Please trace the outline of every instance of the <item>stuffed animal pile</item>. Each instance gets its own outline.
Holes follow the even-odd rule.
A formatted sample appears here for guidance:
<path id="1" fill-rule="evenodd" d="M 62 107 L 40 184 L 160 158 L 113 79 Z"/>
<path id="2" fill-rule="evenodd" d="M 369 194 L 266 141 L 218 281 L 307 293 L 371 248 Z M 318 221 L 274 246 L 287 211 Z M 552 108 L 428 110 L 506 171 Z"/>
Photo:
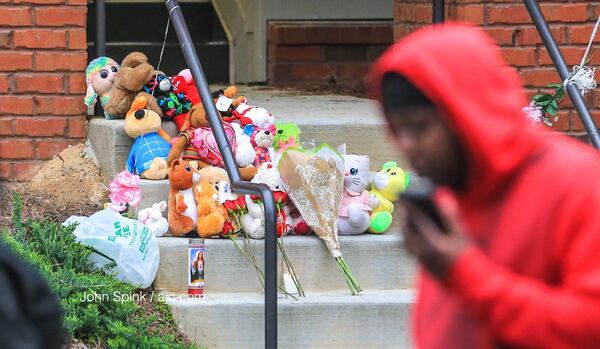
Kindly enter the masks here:
<path id="1" fill-rule="evenodd" d="M 148 180 L 168 179 L 170 185 L 169 198 L 139 212 L 139 218 L 157 237 L 165 234 L 168 228 L 172 236 L 189 236 L 194 233 L 203 238 L 217 238 L 243 232 L 252 239 L 263 239 L 265 234 L 264 211 L 260 197 L 233 194 L 223 161 L 196 86 L 188 68 L 173 76 L 155 70 L 144 53 L 132 52 L 120 64 L 108 57 L 99 57 L 90 62 L 86 70 L 87 92 L 83 102 L 91 109 L 99 99 L 106 119 L 124 119 L 124 131 L 134 140 L 126 165 L 127 171 Z M 283 153 L 290 148 L 302 148 L 300 128 L 294 123 L 276 122 L 274 115 L 264 108 L 252 105 L 246 97 L 238 95 L 236 86 L 230 86 L 212 93 L 213 102 L 219 112 L 223 128 L 243 180 L 267 184 L 275 194 L 277 213 L 277 232 L 279 236 L 290 234 L 309 235 L 311 230 L 285 192 L 276 166 Z M 394 162 L 387 162 L 371 181 L 369 171 L 369 160 L 367 156 L 345 155 L 344 189 L 337 224 L 339 235 L 354 235 L 369 232 L 378 234 L 387 231 L 392 223 L 393 203 L 407 186 L 409 176 Z M 180 134 L 173 139 L 161 128 L 164 120 L 174 121 Z M 167 208 L 167 221 L 161 214 Z"/>

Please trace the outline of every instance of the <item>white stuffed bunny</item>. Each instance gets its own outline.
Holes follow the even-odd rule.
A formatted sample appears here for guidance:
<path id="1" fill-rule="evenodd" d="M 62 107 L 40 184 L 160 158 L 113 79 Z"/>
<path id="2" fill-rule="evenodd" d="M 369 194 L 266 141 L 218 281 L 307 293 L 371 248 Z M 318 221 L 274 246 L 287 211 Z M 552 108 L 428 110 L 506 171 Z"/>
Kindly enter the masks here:
<path id="1" fill-rule="evenodd" d="M 265 218 L 263 205 L 254 202 L 249 195 L 245 195 L 245 199 L 248 211 L 241 218 L 241 223 L 244 230 L 252 239 L 263 239 L 265 235 Z M 257 173 L 251 182 L 254 183 L 264 183 L 268 185 L 270 189 L 276 192 L 278 191 L 283 192 L 283 184 L 280 177 L 279 172 L 272 163 L 263 163 L 259 168 Z M 285 217 L 285 221 L 286 231 L 281 234 L 282 235 L 289 233 L 293 226 L 293 220 L 290 214 L 289 207 L 285 205 L 282 207 L 283 215 L 277 218 Z"/>
<path id="2" fill-rule="evenodd" d="M 235 132 L 236 139 L 236 143 L 235 158 L 236 162 L 239 167 L 249 167 L 253 166 L 256 154 L 251 139 L 249 135 L 245 134 L 240 124 L 233 122 L 231 125 Z"/>
<path id="3" fill-rule="evenodd" d="M 138 213 L 138 221 L 139 221 L 149 228 L 152 233 L 157 237 L 161 237 L 167 232 L 169 227 L 167 219 L 161 214 L 167 209 L 167 204 L 165 201 L 161 201 L 161 202 L 153 204 L 152 207 L 140 210 Z"/>

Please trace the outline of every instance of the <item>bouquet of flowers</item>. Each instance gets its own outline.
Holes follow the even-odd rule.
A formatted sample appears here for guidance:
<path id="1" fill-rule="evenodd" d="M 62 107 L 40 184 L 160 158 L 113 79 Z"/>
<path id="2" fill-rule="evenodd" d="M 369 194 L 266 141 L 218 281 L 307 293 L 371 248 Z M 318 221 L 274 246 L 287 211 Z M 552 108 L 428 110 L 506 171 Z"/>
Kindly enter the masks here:
<path id="1" fill-rule="evenodd" d="M 126 170 L 124 170 L 117 175 L 109 184 L 109 198 L 112 202 L 107 206 L 111 209 L 129 218 L 134 218 L 135 216 L 134 208 L 138 206 L 141 200 L 140 179 L 139 175 L 135 175 Z"/>
<path id="2" fill-rule="evenodd" d="M 313 150 L 304 150 L 296 148 L 289 148 L 282 156 L 278 163 L 278 167 L 283 185 L 290 198 L 297 208 L 302 216 L 315 233 L 323 240 L 343 273 L 349 288 L 353 295 L 360 293 L 362 289 L 350 270 L 341 253 L 337 230 L 337 220 L 343 187 L 344 158 L 326 143 Z"/>

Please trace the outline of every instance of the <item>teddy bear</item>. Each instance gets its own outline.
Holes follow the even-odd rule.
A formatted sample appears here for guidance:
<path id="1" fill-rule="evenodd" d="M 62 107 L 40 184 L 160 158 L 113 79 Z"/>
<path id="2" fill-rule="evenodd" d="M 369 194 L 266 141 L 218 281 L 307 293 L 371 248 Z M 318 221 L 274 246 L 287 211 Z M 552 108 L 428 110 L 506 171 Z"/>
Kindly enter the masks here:
<path id="1" fill-rule="evenodd" d="M 106 108 L 109 98 L 109 92 L 113 85 L 117 73 L 119 69 L 119 64 L 111 58 L 103 56 L 91 61 L 88 65 L 85 72 L 87 88 L 84 100 L 85 105 L 93 109 L 99 97 L 102 108 Z M 114 117 L 106 112 L 104 116 L 108 119 L 112 119 Z"/>
<path id="2" fill-rule="evenodd" d="M 151 207 L 143 209 L 138 212 L 137 219 L 143 224 L 150 229 L 154 236 L 159 237 L 163 236 L 169 229 L 169 225 L 167 219 L 163 217 L 162 211 L 163 213 L 166 209 L 168 204 L 164 201 L 162 201 L 158 203 L 154 203 Z"/>
<path id="3" fill-rule="evenodd" d="M 272 160 L 271 152 L 274 139 L 274 134 L 273 129 L 263 129 L 255 128 L 255 129 L 250 137 L 250 139 L 255 151 L 255 156 L 253 165 L 256 167 L 260 166 L 262 163 L 269 162 Z"/>
<path id="4" fill-rule="evenodd" d="M 157 180 L 166 178 L 168 170 L 168 166 L 167 159 L 171 148 L 170 143 L 171 138 L 161 127 L 161 117 L 153 111 L 147 108 L 149 103 L 145 95 L 139 95 L 134 101 L 125 119 L 124 128 L 125 132 L 131 137 L 135 139 L 130 151 L 127 162 L 127 170 L 132 173 L 140 175 L 143 178 Z"/>
<path id="5" fill-rule="evenodd" d="M 152 110 L 162 118 L 162 111 L 158 106 L 155 98 L 148 94 L 141 91 L 144 85 L 150 81 L 155 73 L 154 69 L 148 62 L 147 56 L 139 52 L 132 52 L 125 57 L 120 66 L 114 78 L 114 82 L 109 92 L 108 102 L 105 107 L 105 111 L 114 118 L 124 118 L 127 112 L 130 108 L 135 98 L 141 93 L 146 96 L 149 104 L 148 109 Z"/>
<path id="6" fill-rule="evenodd" d="M 394 210 L 394 206 L 393 202 L 398 200 L 401 193 L 405 190 L 409 183 L 410 179 L 409 175 L 403 170 L 393 161 L 389 161 L 384 164 L 382 170 L 375 174 L 372 180 L 371 189 L 369 192 L 369 206 L 373 208 L 371 216 L 371 221 L 369 231 L 373 233 L 384 233 L 391 225 L 393 220 L 392 215 Z"/>
<path id="7" fill-rule="evenodd" d="M 341 235 L 355 235 L 364 233 L 369 229 L 371 222 L 371 215 L 372 207 L 369 206 L 369 197 L 368 193 L 365 189 L 369 183 L 369 160 L 368 156 L 351 155 L 344 155 L 345 162 L 344 185 L 337 223 L 338 233 Z"/>
<path id="8" fill-rule="evenodd" d="M 232 119 L 237 120 L 244 126 L 251 124 L 258 127 L 262 129 L 272 129 L 275 125 L 275 119 L 272 114 L 262 107 L 258 107 L 249 105 L 247 99 L 241 99 L 240 103 L 232 113 Z"/>
<path id="9" fill-rule="evenodd" d="M 152 79 L 143 87 L 143 91 L 150 94 L 156 98 L 158 106 L 160 107 L 163 112 L 163 116 L 171 119 L 177 116 L 188 112 L 192 106 L 191 102 L 183 92 L 175 93 L 172 84 L 171 79 L 164 74 L 160 73 L 152 77 Z"/>
<path id="10" fill-rule="evenodd" d="M 196 228 L 198 211 L 197 212 L 196 201 L 194 195 L 194 187 L 200 179 L 200 175 L 193 164 L 181 159 L 176 159 L 171 164 L 169 171 L 169 179 L 170 187 L 168 201 L 168 220 L 170 232 L 174 236 L 182 236 L 191 232 Z"/>
<path id="11" fill-rule="evenodd" d="M 221 204 L 229 200 L 235 200 L 237 197 L 232 191 L 228 175 L 226 171 L 222 168 L 213 166 L 209 166 L 199 170 L 200 178 L 199 183 L 208 183 L 212 185 L 217 189 L 219 197 L 219 201 Z"/>
<path id="12" fill-rule="evenodd" d="M 185 122 L 186 126 L 185 131 L 181 132 L 179 137 L 172 143 L 172 147 L 168 157 L 168 163 L 172 163 L 172 161 L 181 157 L 186 160 L 196 160 L 200 168 L 211 166 L 224 167 L 222 158 L 207 119 L 206 114 L 202 105 L 194 105 L 188 114 Z M 223 126 L 231 149 L 234 154 L 236 148 L 235 131 L 229 123 L 224 122 Z M 251 180 L 254 176 L 257 170 L 255 167 L 246 167 L 238 169 L 243 180 Z"/>
<path id="13" fill-rule="evenodd" d="M 285 193 L 278 170 L 272 163 L 263 163 L 254 177 L 251 182 L 254 183 L 262 183 L 267 184 L 274 194 L 277 210 L 277 232 L 278 236 L 283 236 L 293 231 L 294 222 L 290 214 L 289 205 L 285 205 L 288 201 L 287 193 Z M 247 211 L 241 218 L 241 223 L 244 230 L 248 236 L 254 239 L 263 239 L 265 234 L 264 215 L 263 205 L 254 201 L 260 198 L 254 196 L 246 195 L 245 199 Z"/>
<path id="14" fill-rule="evenodd" d="M 197 233 L 201 238 L 206 238 L 219 237 L 224 227 L 225 222 L 229 218 L 226 209 L 219 201 L 218 187 L 208 182 L 198 183 L 194 188 L 194 195 L 197 207 L 197 223 L 196 227 Z"/>

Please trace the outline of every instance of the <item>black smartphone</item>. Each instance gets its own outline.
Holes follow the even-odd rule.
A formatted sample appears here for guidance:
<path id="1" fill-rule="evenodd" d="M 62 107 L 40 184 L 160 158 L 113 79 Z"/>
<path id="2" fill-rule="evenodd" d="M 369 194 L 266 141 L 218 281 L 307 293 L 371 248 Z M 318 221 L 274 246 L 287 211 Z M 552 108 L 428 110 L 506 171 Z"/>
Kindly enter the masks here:
<path id="1" fill-rule="evenodd" d="M 413 186 L 409 185 L 406 190 L 406 191 L 400 194 L 401 199 L 406 201 L 415 206 L 432 219 L 432 220 L 440 230 L 440 231 L 445 232 L 445 227 L 436 205 L 433 200 L 434 186 L 432 185 L 415 185 Z"/>

